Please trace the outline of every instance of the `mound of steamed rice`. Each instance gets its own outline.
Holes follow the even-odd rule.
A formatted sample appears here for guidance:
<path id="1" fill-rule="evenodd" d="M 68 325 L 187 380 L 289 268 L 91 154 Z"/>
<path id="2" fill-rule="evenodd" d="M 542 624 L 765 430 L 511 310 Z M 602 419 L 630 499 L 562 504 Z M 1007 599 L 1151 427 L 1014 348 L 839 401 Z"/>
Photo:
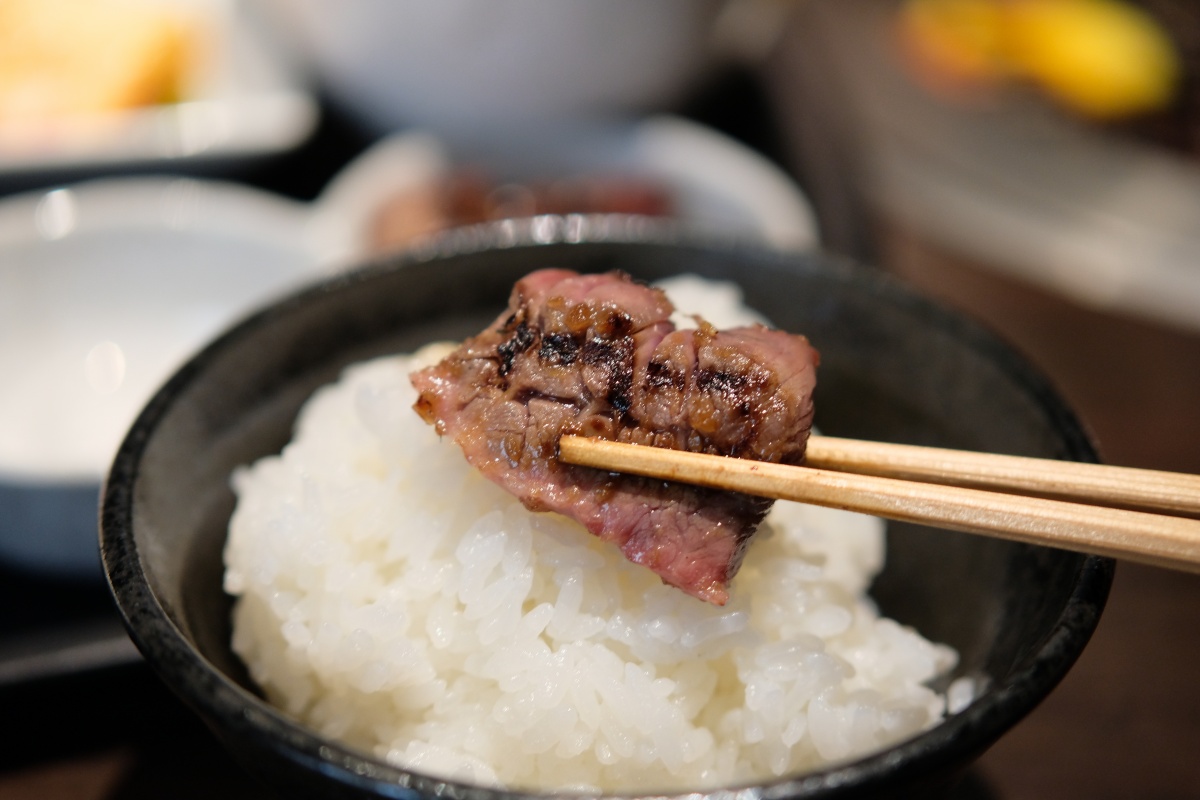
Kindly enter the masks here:
<path id="1" fill-rule="evenodd" d="M 880 615 L 865 592 L 883 563 L 883 522 L 874 518 L 789 503 L 777 503 L 751 547 L 725 607 L 713 607 L 672 588 L 562 516 L 532 513 L 468 466 L 457 446 L 441 439 L 413 412 L 409 370 L 440 357 L 435 347 L 411 357 L 385 357 L 347 369 L 340 382 L 317 392 L 301 413 L 294 439 L 279 456 L 265 458 L 233 476 L 238 499 L 226 550 L 226 590 L 237 597 L 232 645 L 270 701 L 325 735 L 425 774 L 513 788 L 606 791 L 684 790 L 755 781 L 848 760 L 912 736 L 942 719 L 947 701 L 926 684 L 955 665 L 955 653 Z"/>

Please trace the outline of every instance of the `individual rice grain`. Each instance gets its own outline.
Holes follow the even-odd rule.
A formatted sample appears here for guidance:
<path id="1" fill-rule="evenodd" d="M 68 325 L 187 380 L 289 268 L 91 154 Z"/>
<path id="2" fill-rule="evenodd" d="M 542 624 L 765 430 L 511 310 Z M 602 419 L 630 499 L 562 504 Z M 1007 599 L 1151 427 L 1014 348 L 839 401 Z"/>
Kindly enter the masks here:
<path id="1" fill-rule="evenodd" d="M 226 549 L 226 590 L 236 596 L 233 647 L 272 702 L 321 733 L 410 769 L 487 785 L 580 791 L 681 790 L 760 780 L 850 759 L 916 734 L 942 718 L 947 700 L 926 685 L 954 665 L 956 654 L 879 615 L 865 591 L 883 563 L 883 524 L 878 519 L 790 503 L 777 503 L 751 547 L 724 608 L 702 603 L 669 586 L 563 516 L 532 513 L 469 466 L 454 443 L 441 440 L 413 411 L 408 372 L 441 356 L 445 349 L 427 348 L 413 357 L 388 357 L 350 367 L 337 384 L 319 390 L 301 412 L 294 440 L 281 453 L 238 471 L 233 480 L 238 499 Z"/>

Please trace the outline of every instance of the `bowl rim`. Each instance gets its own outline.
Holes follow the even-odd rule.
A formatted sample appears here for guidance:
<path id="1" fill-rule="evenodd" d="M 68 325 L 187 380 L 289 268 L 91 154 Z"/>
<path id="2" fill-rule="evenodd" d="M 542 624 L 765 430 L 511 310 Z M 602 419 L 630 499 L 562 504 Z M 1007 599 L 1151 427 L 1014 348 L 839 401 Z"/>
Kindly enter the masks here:
<path id="1" fill-rule="evenodd" d="M 100 544 L 106 578 L 131 638 L 159 677 L 201 717 L 217 716 L 233 729 L 266 733 L 274 754 L 380 796 L 412 796 L 412 792 L 468 800 L 535 800 L 572 793 L 488 788 L 408 770 L 321 736 L 240 685 L 209 661 L 171 619 L 146 577 L 133 536 L 133 509 L 140 459 L 157 426 L 180 393 L 204 372 L 206 365 L 243 336 L 301 308 L 314 299 L 419 263 L 497 248 L 535 248 L 549 244 L 588 247 L 596 244 L 680 246 L 756 253 L 756 257 L 793 262 L 820 261 L 822 270 L 923 313 L 990 357 L 1002 372 L 1026 389 L 1053 422 L 1070 457 L 1083 461 L 1099 460 L 1086 430 L 1047 380 L 1009 346 L 981 326 L 918 295 L 889 276 L 827 252 L 790 253 L 720 236 L 705 236 L 672 223 L 612 216 L 577 219 L 562 217 L 493 223 L 452 231 L 418 248 L 368 262 L 358 269 L 328 278 L 265 308 L 227 330 L 186 362 L 145 406 L 119 448 L 102 490 Z M 1055 626 L 1003 683 L 994 683 L 966 708 L 916 736 L 866 756 L 800 775 L 787 775 L 763 782 L 689 791 L 616 792 L 581 796 L 627 800 L 652 797 L 662 800 L 765 800 L 879 790 L 895 779 L 917 781 L 935 762 L 965 764 L 980 751 L 979 740 L 992 741 L 1030 712 L 1063 677 L 1081 653 L 1099 621 L 1116 568 L 1113 559 L 1081 554 L 1074 585 Z M 191 681 L 169 679 L 192 667 L 199 667 Z"/>

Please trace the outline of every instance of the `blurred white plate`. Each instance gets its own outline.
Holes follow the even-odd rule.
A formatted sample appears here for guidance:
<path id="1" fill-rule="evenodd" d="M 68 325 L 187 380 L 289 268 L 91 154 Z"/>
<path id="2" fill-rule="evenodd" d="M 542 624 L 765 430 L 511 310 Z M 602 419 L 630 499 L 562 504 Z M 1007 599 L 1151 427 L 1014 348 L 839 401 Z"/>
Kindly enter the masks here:
<path id="1" fill-rule="evenodd" d="M 20 195 L 0 203 L 0 451 L 0 558 L 63 572 L 91 570 L 96 564 L 96 489 L 129 423 L 162 380 L 199 346 L 239 316 L 318 275 L 317 261 L 303 243 L 308 211 L 303 205 L 231 184 L 183 179 L 104 179 L 48 192 Z"/>
<path id="2" fill-rule="evenodd" d="M 428 133 L 412 132 L 385 138 L 354 161 L 330 182 L 313 206 L 312 247 L 326 263 L 353 264 L 371 256 L 369 229 L 387 200 L 447 174 L 452 166 L 466 164 L 483 168 L 497 180 L 523 181 L 590 174 L 641 177 L 658 182 L 671 194 L 680 222 L 725 234 L 743 235 L 786 250 L 813 248 L 818 240 L 815 218 L 807 199 L 793 180 L 760 154 L 710 128 L 680 118 L 661 116 L 638 123 L 583 127 L 543 127 L 541 135 L 477 146 L 468 151 L 456 149 Z"/>
<path id="3" fill-rule="evenodd" d="M 249 8 L 237 0 L 189 0 L 188 4 L 210 23 L 211 54 L 186 97 L 181 102 L 90 116 L 80 128 L 55 127 L 52 134 L 36 138 L 0 136 L 0 178 L 69 171 L 73 174 L 92 170 L 154 166 L 176 170 L 199 163 L 209 167 L 286 151 L 307 139 L 315 127 L 319 114 L 317 102 L 261 25 L 255 23 Z"/>

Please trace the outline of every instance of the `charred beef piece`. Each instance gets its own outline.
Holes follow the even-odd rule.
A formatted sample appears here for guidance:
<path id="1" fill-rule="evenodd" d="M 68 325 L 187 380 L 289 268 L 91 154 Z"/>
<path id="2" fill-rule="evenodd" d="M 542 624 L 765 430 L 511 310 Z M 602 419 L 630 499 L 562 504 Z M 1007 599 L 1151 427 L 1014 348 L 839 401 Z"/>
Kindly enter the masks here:
<path id="1" fill-rule="evenodd" d="M 443 435 L 449 435 L 461 446 L 469 462 L 535 511 L 555 511 L 576 519 L 594 534 L 621 547 L 626 557 L 655 571 L 667 583 L 714 604 L 723 605 L 750 538 L 769 508 L 770 500 L 562 464 L 555 457 L 560 436 L 570 434 L 789 464 L 802 463 L 813 413 L 812 397 L 818 355 L 805 338 L 759 326 L 718 331 L 703 321 L 696 330 L 676 330 L 668 318 L 674 309 L 662 291 L 635 283 L 622 274 L 580 275 L 562 269 L 531 273 L 515 285 L 507 310 L 484 332 L 468 340 L 442 362 L 413 374 L 412 382 L 420 394 L 415 409 Z"/>

